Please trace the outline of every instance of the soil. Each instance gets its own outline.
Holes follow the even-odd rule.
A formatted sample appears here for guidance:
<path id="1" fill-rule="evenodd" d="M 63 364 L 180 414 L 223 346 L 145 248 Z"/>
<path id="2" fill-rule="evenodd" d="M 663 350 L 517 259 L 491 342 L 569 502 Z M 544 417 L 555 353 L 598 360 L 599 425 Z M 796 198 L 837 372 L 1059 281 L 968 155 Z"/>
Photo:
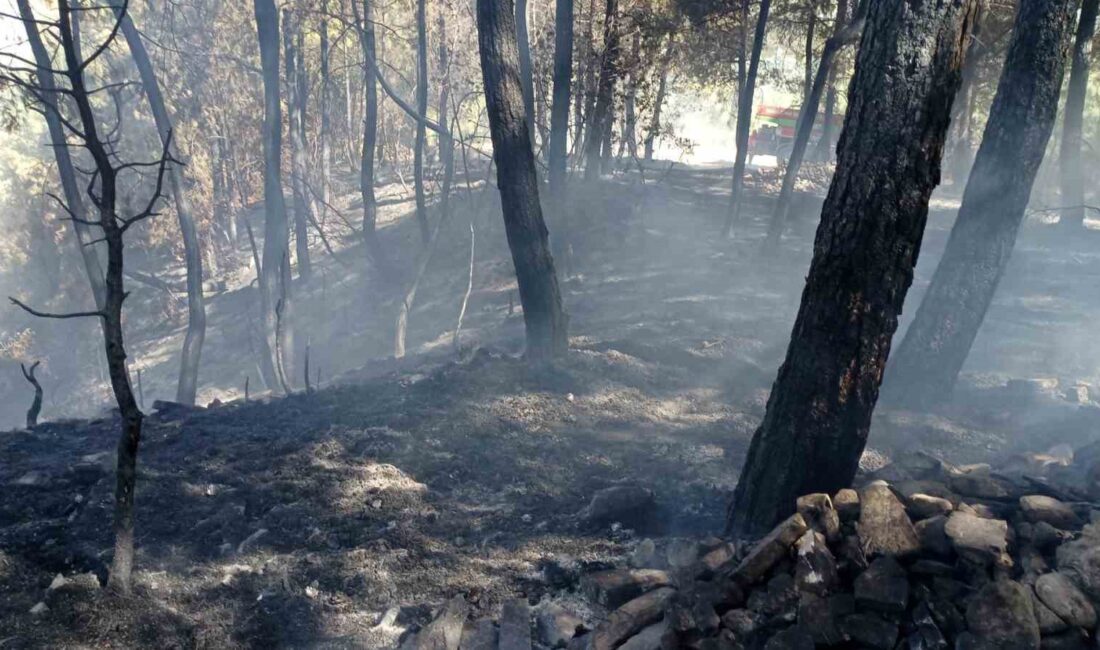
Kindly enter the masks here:
<path id="1" fill-rule="evenodd" d="M 352 245 L 320 259 L 318 279 L 298 289 L 315 367 L 323 378 L 285 398 L 241 390 L 250 366 L 248 318 L 253 292 L 245 283 L 212 299 L 203 395 L 226 402 L 207 409 L 150 416 L 140 453 L 136 593 L 126 601 L 94 587 L 47 590 L 55 575 L 94 574 L 103 581 L 111 550 L 112 463 L 118 425 L 110 414 L 96 420 L 56 421 L 0 435 L 0 648 L 392 648 L 408 625 L 429 620 L 433 607 L 462 592 L 479 613 L 493 613 L 506 598 L 524 595 L 533 603 L 562 589 L 561 575 L 618 563 L 642 539 L 721 533 L 726 504 L 785 347 L 812 244 L 812 211 L 799 220 L 777 259 L 760 259 L 768 197 L 758 194 L 732 242 L 718 237 L 728 198 L 728 170 L 661 166 L 590 190 L 575 190 L 567 210 L 575 234 L 563 284 L 572 324 L 570 355 L 552 367 L 532 368 L 521 360 L 522 326 L 495 196 L 474 187 L 446 227 L 411 318 L 409 359 L 384 360 L 392 339 L 393 281 L 353 271 L 362 252 Z M 872 470 L 899 452 L 920 448 L 958 463 L 981 462 L 1058 444 L 1081 445 L 1096 436 L 1100 408 L 1066 400 L 1061 389 L 1097 377 L 1098 350 L 1081 344 L 1097 316 L 1091 297 L 1100 273 L 1096 232 L 1067 243 L 1041 222 L 1029 224 L 954 401 L 927 415 L 880 409 L 864 464 Z M 622 483 L 646 486 L 656 494 L 656 514 L 646 529 L 585 528 L 577 516 L 597 490 Z M 907 309 L 911 313 L 943 246 L 953 216 L 949 199 L 934 206 L 918 283 Z M 416 257 L 415 228 L 407 214 L 393 214 L 382 234 L 396 261 Z M 477 228 L 475 290 L 457 351 L 451 346 L 454 324 L 466 282 L 470 222 Z M 146 399 L 168 396 L 171 354 L 146 370 Z M 139 358 L 172 348 L 177 333 L 136 342 Z M 1005 387 L 1008 378 L 1056 378 L 1024 396 Z"/>

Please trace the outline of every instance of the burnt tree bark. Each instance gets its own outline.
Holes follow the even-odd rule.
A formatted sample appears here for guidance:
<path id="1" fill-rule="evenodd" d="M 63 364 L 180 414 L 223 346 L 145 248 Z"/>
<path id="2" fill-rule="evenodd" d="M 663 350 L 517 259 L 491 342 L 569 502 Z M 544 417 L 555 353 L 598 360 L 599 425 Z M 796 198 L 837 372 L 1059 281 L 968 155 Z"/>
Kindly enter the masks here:
<path id="1" fill-rule="evenodd" d="M 308 243 L 309 222 L 314 220 L 308 189 L 305 132 L 306 121 L 307 83 L 304 71 L 304 54 L 302 46 L 301 15 L 290 9 L 284 9 L 283 37 L 287 94 L 288 126 L 291 154 L 291 185 L 294 219 L 295 245 L 299 276 L 302 280 L 308 282 L 312 275 L 312 267 Z"/>
<path id="2" fill-rule="evenodd" d="M 603 40 L 603 49 L 599 58 L 599 71 L 594 105 L 587 119 L 588 124 L 585 148 L 585 180 L 590 181 L 598 178 L 602 170 L 605 139 L 609 137 L 613 122 L 615 86 L 619 72 L 618 65 L 620 36 L 619 31 L 618 0 L 605 0 L 605 18 Z"/>
<path id="3" fill-rule="evenodd" d="M 37 424 L 38 417 L 41 411 L 43 399 L 43 389 L 35 374 L 37 369 L 41 361 L 36 361 L 28 368 L 21 362 L 20 367 L 24 378 L 31 384 L 34 389 L 35 393 L 31 406 L 28 410 L 26 416 L 26 428 L 31 429 L 38 425 Z"/>
<path id="4" fill-rule="evenodd" d="M 864 1 L 860 5 L 851 24 L 843 26 L 843 14 L 846 9 L 842 1 L 838 6 L 837 23 L 838 27 L 824 45 L 821 59 L 799 116 L 792 150 L 785 169 L 780 192 L 770 223 L 765 243 L 765 250 L 773 250 L 778 246 L 788 218 L 795 184 L 805 156 L 824 89 L 831 72 L 836 57 L 844 46 L 858 40 L 868 3 Z"/>
<path id="5" fill-rule="evenodd" d="M 260 49 L 264 91 L 263 148 L 263 161 L 265 220 L 262 265 L 258 270 L 261 300 L 262 332 L 260 339 L 260 366 L 265 384 L 270 390 L 282 386 L 277 369 L 283 364 L 276 357 L 281 346 L 278 341 L 280 326 L 277 308 L 290 298 L 290 275 L 288 219 L 282 184 L 281 160 L 282 154 L 282 122 L 280 96 L 279 16 L 274 0 L 253 0 Z"/>
<path id="6" fill-rule="evenodd" d="M 515 15 L 521 80 L 523 87 L 523 91 L 525 115 L 531 135 L 532 146 L 535 147 L 535 101 L 532 58 L 530 45 L 528 21 L 528 0 L 515 0 Z"/>
<path id="7" fill-rule="evenodd" d="M 1073 50 L 1073 55 L 1066 98 L 1060 155 L 1060 172 L 1062 204 L 1066 208 L 1062 211 L 1060 225 L 1070 229 L 1079 229 L 1083 227 L 1085 214 L 1084 199 L 1084 172 L 1082 164 L 1082 130 L 1090 67 L 1091 45 L 1096 28 L 1099 0 L 1083 0 Z"/>
<path id="8" fill-rule="evenodd" d="M 201 247 L 190 203 L 186 194 L 182 171 L 176 166 L 171 166 L 167 172 L 184 247 L 188 304 L 188 324 L 182 349 L 176 401 L 193 406 L 196 400 L 198 377 L 206 328 L 205 300 L 203 290 L 203 265 Z M 151 110 L 162 145 L 166 146 L 174 129 L 152 64 L 140 35 L 130 16 L 121 7 L 115 6 L 115 13 L 139 73 L 144 91 Z"/>
<path id="9" fill-rule="evenodd" d="M 573 26 L 574 0 L 556 0 L 555 17 L 555 44 L 550 137 L 548 158 L 549 168 L 549 189 L 552 197 L 556 200 L 561 199 L 565 187 L 567 171 L 567 158 L 568 124 L 572 78 L 573 44 L 574 37 Z"/>
<path id="10" fill-rule="evenodd" d="M 421 118 L 416 125 L 416 137 L 414 153 L 414 179 L 416 202 L 416 216 L 423 244 L 428 245 L 431 236 L 427 213 L 424 179 L 424 163 L 426 136 L 426 125 Z M 416 44 L 417 58 L 416 112 L 422 117 L 427 117 L 428 99 L 428 77 L 426 7 L 426 0 L 417 0 L 416 11 L 417 40 Z"/>
<path id="11" fill-rule="evenodd" d="M 658 74 L 659 78 L 650 121 L 645 133 L 643 149 L 644 160 L 652 161 L 654 153 L 655 143 L 660 134 L 662 127 L 661 117 L 663 104 L 667 93 L 669 70 L 673 51 L 675 35 L 670 33 L 663 53 Z"/>
<path id="12" fill-rule="evenodd" d="M 1010 255 L 1030 197 L 1031 190 L 1054 125 L 1067 54 L 1078 0 L 1021 0 L 999 84 L 981 144 L 943 257 L 892 364 L 885 392 L 892 403 L 926 408 L 949 396 L 991 302 Z"/>
<path id="13" fill-rule="evenodd" d="M 527 358 L 538 363 L 565 354 L 568 346 L 567 323 L 539 200 L 534 158 L 529 132 L 525 124 L 522 89 L 519 71 L 514 19 L 511 0 L 477 0 L 477 19 L 480 59 L 506 233 L 516 273 L 526 326 Z"/>
<path id="14" fill-rule="evenodd" d="M 833 133 L 834 129 L 833 124 L 837 100 L 836 88 L 837 66 L 830 66 L 825 95 L 823 115 L 823 123 L 821 137 L 813 154 L 813 159 L 820 161 L 827 161 L 831 159 L 832 151 Z M 847 14 L 848 4 L 847 0 L 838 0 L 834 26 L 834 32 L 847 21 Z"/>
<path id="15" fill-rule="evenodd" d="M 320 114 L 321 120 L 319 136 L 320 151 L 321 179 L 319 188 L 321 223 L 325 223 L 330 199 L 331 177 L 331 139 L 332 135 L 331 114 L 331 45 L 328 30 L 328 0 L 323 0 L 321 6 L 322 16 L 319 25 L 320 53 Z"/>
<path id="16" fill-rule="evenodd" d="M 364 61 L 364 86 L 365 103 L 359 181 L 361 198 L 363 205 L 363 235 L 367 254 L 373 261 L 377 268 L 386 268 L 383 258 L 383 253 L 377 237 L 377 202 L 375 192 L 375 164 L 378 135 L 378 91 L 375 67 L 376 53 L 376 43 L 373 10 L 373 0 L 363 0 L 361 16 L 357 2 L 352 2 L 352 6 L 355 11 L 358 35 Z"/>
<path id="17" fill-rule="evenodd" d="M 982 34 L 985 21 L 986 7 L 987 0 L 978 0 L 978 11 L 964 64 L 961 87 L 953 108 L 951 129 L 949 131 L 949 140 L 951 144 L 946 155 L 946 167 L 952 180 L 954 187 L 963 188 L 973 162 L 973 116 L 976 92 L 979 79 L 979 64 L 992 49 Z"/>
<path id="18" fill-rule="evenodd" d="M 723 235 L 728 236 L 732 233 L 734 225 L 739 219 L 752 118 L 755 87 L 763 45 L 765 38 L 770 8 L 771 0 L 761 0 L 747 72 L 738 94 L 738 113 L 735 138 L 736 146 L 730 202 Z"/>
<path id="19" fill-rule="evenodd" d="M 882 374 L 905 294 L 910 286 L 927 217 L 928 200 L 940 177 L 940 164 L 952 101 L 958 88 L 965 41 L 974 14 L 974 0 L 919 2 L 872 1 L 849 92 L 849 107 L 839 148 L 837 169 L 822 212 L 812 260 L 786 357 L 769 397 L 765 417 L 754 436 L 730 507 L 728 527 L 738 535 L 759 536 L 794 509 L 797 496 L 812 492 L 832 493 L 851 484 L 866 440 Z"/>

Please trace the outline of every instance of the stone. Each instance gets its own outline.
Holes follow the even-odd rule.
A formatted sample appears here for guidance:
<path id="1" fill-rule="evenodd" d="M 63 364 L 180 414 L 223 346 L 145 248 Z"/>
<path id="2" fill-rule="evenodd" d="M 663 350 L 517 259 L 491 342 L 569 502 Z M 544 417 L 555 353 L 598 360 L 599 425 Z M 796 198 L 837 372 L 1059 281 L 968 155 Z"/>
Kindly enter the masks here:
<path id="1" fill-rule="evenodd" d="M 637 544 L 631 555 L 631 564 L 637 568 L 659 568 L 660 559 L 657 553 L 655 542 L 651 539 L 647 538 Z"/>
<path id="2" fill-rule="evenodd" d="M 920 559 L 913 563 L 909 568 L 909 572 L 915 575 L 949 577 L 955 574 L 955 568 L 951 565 L 940 561 L 928 559 Z"/>
<path id="3" fill-rule="evenodd" d="M 853 535 L 843 538 L 836 548 L 836 554 L 839 561 L 839 568 L 841 572 L 849 575 L 853 575 L 866 569 L 869 564 L 860 544 L 857 536 Z"/>
<path id="4" fill-rule="evenodd" d="M 907 609 L 909 585 L 905 569 L 891 556 L 883 556 L 873 561 L 867 570 L 858 576 L 854 582 L 854 593 L 857 605 L 861 607 L 881 612 L 893 614 L 903 613 Z"/>
<path id="5" fill-rule="evenodd" d="M 730 630 L 738 637 L 746 637 L 752 634 L 760 627 L 761 623 L 759 615 L 749 609 L 741 608 L 728 610 L 721 618 L 721 623 L 723 627 Z"/>
<path id="6" fill-rule="evenodd" d="M 46 480 L 42 473 L 35 471 L 28 471 L 14 481 L 14 485 L 27 486 L 38 486 L 46 484 Z"/>
<path id="7" fill-rule="evenodd" d="M 755 544 L 747 555 L 733 571 L 732 578 L 742 587 L 754 584 L 764 577 L 778 562 L 789 555 L 791 547 L 809 528 L 801 514 L 795 513 L 777 526 L 766 536 Z"/>
<path id="8" fill-rule="evenodd" d="M 834 542 L 840 538 L 840 521 L 839 516 L 828 494 L 817 493 L 799 497 L 796 502 L 796 510 L 804 519 L 811 528 L 824 536 L 827 541 Z"/>
<path id="9" fill-rule="evenodd" d="M 1032 526 L 1032 542 L 1038 550 L 1047 552 L 1059 546 L 1064 542 L 1072 538 L 1072 535 L 1058 529 L 1046 522 L 1038 522 Z"/>
<path id="10" fill-rule="evenodd" d="M 1087 650 L 1095 647 L 1095 645 L 1090 644 L 1088 636 L 1081 630 L 1070 630 L 1063 633 L 1042 637 L 1040 646 L 1041 650 Z"/>
<path id="11" fill-rule="evenodd" d="M 818 532 L 811 530 L 804 533 L 796 544 L 795 582 L 799 590 L 825 595 L 831 591 L 839 581 L 836 560 L 828 548 L 825 536 Z"/>
<path id="12" fill-rule="evenodd" d="M 581 589 L 588 598 L 609 609 L 615 609 L 627 602 L 647 592 L 671 583 L 669 574 L 664 571 L 652 569 L 615 569 L 588 574 L 581 579 Z"/>
<path id="13" fill-rule="evenodd" d="M 496 650 L 498 643 L 498 631 L 494 622 L 489 619 L 481 619 L 475 622 L 469 622 L 464 626 L 462 635 L 459 645 L 459 650 Z M 553 648 L 560 646 L 549 646 Z"/>
<path id="14" fill-rule="evenodd" d="M 1091 630 L 1097 625 L 1097 614 L 1093 606 L 1085 595 L 1073 583 L 1070 579 L 1063 574 L 1055 572 L 1042 575 L 1035 582 L 1035 592 L 1041 602 L 1048 607 L 1059 617 L 1071 625 Z"/>
<path id="15" fill-rule="evenodd" d="M 39 602 L 37 603 L 29 610 L 31 615 L 36 616 L 40 616 L 45 614 L 49 609 L 45 602 Z"/>
<path id="16" fill-rule="evenodd" d="M 710 577 L 719 572 L 724 567 L 729 565 L 734 559 L 736 555 L 736 548 L 733 543 L 723 542 L 718 546 L 709 551 L 700 559 L 696 575 L 698 577 Z"/>
<path id="17" fill-rule="evenodd" d="M 952 476 L 949 481 L 950 488 L 958 494 L 967 497 L 992 500 L 1006 500 L 1013 499 L 1018 491 L 1014 485 L 1010 482 L 982 471 L 974 471 Z"/>
<path id="18" fill-rule="evenodd" d="M 800 625 L 795 625 L 773 635 L 764 645 L 764 650 L 814 650 L 815 644 L 813 637 L 807 629 Z"/>
<path id="19" fill-rule="evenodd" d="M 768 582 L 766 588 L 755 590 L 748 598 L 748 608 L 766 616 L 770 626 L 782 623 L 793 623 L 797 618 L 797 611 L 799 596 L 793 577 L 788 572 L 777 572 Z"/>
<path id="20" fill-rule="evenodd" d="M 240 542 L 236 549 L 236 554 L 241 555 L 246 554 L 255 548 L 258 544 L 259 540 L 266 536 L 269 531 L 265 528 L 260 528 L 251 534 L 246 538 Z"/>
<path id="21" fill-rule="evenodd" d="M 1057 633 L 1068 629 L 1068 624 L 1064 621 L 1040 600 L 1032 588 L 1031 592 L 1032 594 L 1033 607 L 1041 635 L 1047 635 Z"/>
<path id="22" fill-rule="evenodd" d="M 960 511 L 952 513 L 945 523 L 944 532 L 951 541 L 956 551 L 960 556 L 980 564 L 991 564 L 1001 561 L 1006 554 L 1007 546 L 1007 521 L 981 518 L 975 515 Z"/>
<path id="23" fill-rule="evenodd" d="M 503 605 L 499 626 L 499 650 L 531 650 L 532 646 L 531 627 L 531 617 L 530 608 L 526 599 L 519 598 L 507 600 Z"/>
<path id="24" fill-rule="evenodd" d="M 870 613 L 857 613 L 844 618 L 841 627 L 845 636 L 863 646 L 883 650 L 891 650 L 897 641 L 899 630 L 898 624 L 884 619 L 877 615 Z"/>
<path id="25" fill-rule="evenodd" d="M 467 617 L 469 612 L 469 606 L 462 595 L 457 595 L 446 603 L 432 622 L 416 635 L 413 647 L 417 650 L 458 650 L 463 634 Z"/>
<path id="26" fill-rule="evenodd" d="M 987 584 L 971 600 L 966 612 L 966 619 L 970 633 L 974 640 L 973 648 L 997 648 L 1007 650 L 1034 650 L 1039 648 L 1040 634 L 1029 590 L 1018 582 L 1007 580 L 998 580 Z"/>
<path id="27" fill-rule="evenodd" d="M 557 603 L 547 602 L 539 610 L 536 615 L 536 628 L 539 642 L 550 648 L 564 648 L 577 634 L 579 629 L 583 629 L 583 621 Z"/>
<path id="28" fill-rule="evenodd" d="M 656 504 L 653 492 L 640 486 L 621 485 L 607 488 L 595 493 L 590 503 L 579 513 L 578 517 L 583 526 L 592 527 L 607 525 L 617 522 L 629 528 L 643 528 L 652 521 Z"/>
<path id="29" fill-rule="evenodd" d="M 1060 545 L 1056 551 L 1057 569 L 1070 579 L 1088 596 L 1095 602 L 1100 602 L 1100 524 L 1091 524 L 1086 526 L 1079 539 Z"/>
<path id="30" fill-rule="evenodd" d="M 1080 528 L 1083 523 L 1071 507 L 1058 500 L 1048 496 L 1038 495 L 1028 495 L 1020 498 L 1019 502 L 1022 513 L 1026 520 L 1033 523 L 1044 522 L 1058 529 L 1071 530 Z"/>
<path id="31" fill-rule="evenodd" d="M 693 566 L 699 559 L 699 544 L 693 540 L 683 539 L 674 539 L 668 545 L 666 552 L 667 561 L 669 566 L 675 569 L 683 569 Z"/>
<path id="32" fill-rule="evenodd" d="M 645 628 L 637 634 L 633 636 L 620 646 L 618 650 L 661 650 L 663 646 L 663 641 L 668 633 L 669 627 L 667 621 L 661 621 Z"/>
<path id="33" fill-rule="evenodd" d="M 798 623 L 809 630 L 815 642 L 822 645 L 829 646 L 840 644 L 844 639 L 839 627 L 839 622 L 842 618 L 855 612 L 855 601 L 849 594 L 838 594 L 827 597 L 823 597 L 804 591 L 800 596 L 798 611 Z"/>
<path id="34" fill-rule="evenodd" d="M 936 516 L 945 515 L 949 514 L 954 508 L 951 502 L 944 498 L 918 493 L 908 498 L 908 505 L 907 509 L 910 515 L 916 520 L 921 520 Z"/>
<path id="35" fill-rule="evenodd" d="M 930 609 L 926 603 L 921 603 L 914 610 L 912 616 L 913 628 L 906 640 L 909 650 L 942 650 L 948 647 L 947 641 Z"/>
<path id="36" fill-rule="evenodd" d="M 590 650 L 612 650 L 645 628 L 661 619 L 667 602 L 676 591 L 669 587 L 660 587 L 628 602 L 612 612 L 605 621 L 596 627 L 592 634 L 589 646 Z"/>
<path id="37" fill-rule="evenodd" d="M 853 521 L 857 520 L 860 514 L 861 506 L 858 491 L 848 488 L 839 490 L 833 498 L 833 504 L 841 521 Z"/>
<path id="38" fill-rule="evenodd" d="M 905 511 L 904 507 L 885 483 L 875 482 L 864 488 L 860 495 L 861 513 L 856 527 L 864 553 L 868 556 L 883 555 L 906 556 L 919 550 L 920 544 L 915 530 Z"/>

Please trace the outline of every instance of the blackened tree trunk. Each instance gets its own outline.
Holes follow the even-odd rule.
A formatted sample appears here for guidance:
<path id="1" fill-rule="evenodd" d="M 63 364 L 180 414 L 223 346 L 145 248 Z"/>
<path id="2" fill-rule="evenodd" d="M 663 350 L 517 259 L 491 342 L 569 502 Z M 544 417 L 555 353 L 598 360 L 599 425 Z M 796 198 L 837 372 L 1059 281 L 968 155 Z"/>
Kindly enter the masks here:
<path id="1" fill-rule="evenodd" d="M 636 105 L 638 88 L 641 82 L 640 78 L 642 74 L 641 57 L 641 31 L 635 31 L 632 41 L 632 64 L 624 101 L 622 132 L 619 150 L 621 156 L 624 149 L 632 159 L 637 159 L 637 120 Z"/>
<path id="2" fill-rule="evenodd" d="M 430 230 L 427 213 L 424 172 L 424 161 L 426 137 L 426 126 L 422 118 L 416 123 L 416 137 L 414 153 L 414 178 L 416 201 L 416 215 L 423 245 L 430 241 Z M 416 112 L 422 117 L 427 117 L 428 99 L 428 80 L 426 5 L 426 0 L 417 0 L 416 22 L 417 26 L 417 61 Z"/>
<path id="3" fill-rule="evenodd" d="M 280 92 L 279 17 L 274 0 L 254 0 L 254 6 L 260 50 L 264 90 L 264 109 L 263 132 L 265 223 L 262 262 L 259 272 L 263 334 L 260 338 L 260 365 L 264 381 L 269 389 L 276 389 L 282 385 L 277 369 L 282 365 L 279 358 L 282 305 L 290 298 L 290 274 L 288 220 L 282 184 L 281 161 L 282 153 L 282 137 Z"/>
<path id="4" fill-rule="evenodd" d="M 619 73 L 618 66 L 620 35 L 619 31 L 618 0 L 605 0 L 605 18 L 603 40 L 603 50 L 600 56 L 599 74 L 595 96 L 595 103 L 588 120 L 585 154 L 585 180 L 589 181 L 598 178 L 601 173 L 605 141 L 610 135 L 613 120 L 615 87 Z"/>
<path id="5" fill-rule="evenodd" d="M 596 55 L 595 34 L 594 26 L 596 13 L 596 0 L 588 0 L 588 18 L 585 35 L 581 42 L 583 68 L 582 85 L 581 92 L 576 92 L 576 115 L 575 122 L 574 147 L 577 152 L 583 154 L 586 150 L 584 143 L 588 136 L 587 132 L 588 124 L 595 106 L 596 96 L 596 87 L 598 80 L 598 59 Z"/>
<path id="6" fill-rule="evenodd" d="M 91 243 L 97 238 L 97 233 L 89 233 L 89 226 L 79 221 L 86 219 L 87 213 L 59 111 L 60 95 L 55 92 L 56 84 L 49 53 L 44 45 L 28 0 L 18 0 L 18 7 L 32 51 L 36 65 L 35 78 L 44 98 L 55 98 L 53 102 L 46 103 L 43 108 L 66 205 L 80 220 L 72 221 L 75 244 L 81 256 L 92 293 L 95 305 L 101 310 L 104 306 L 106 289 L 103 268 L 95 245 Z"/>
<path id="7" fill-rule="evenodd" d="M 201 247 L 190 204 L 185 191 L 181 169 L 172 165 L 167 172 L 184 247 L 184 254 L 187 274 L 188 324 L 183 345 L 176 400 L 181 403 L 193 405 L 196 399 L 198 376 L 206 328 L 205 301 L 203 291 L 203 265 Z M 141 78 L 142 83 L 162 144 L 166 146 L 171 137 L 173 126 L 150 59 L 136 27 L 123 8 L 116 6 L 114 10 Z"/>
<path id="8" fill-rule="evenodd" d="M 801 168 L 813 129 L 822 95 L 836 58 L 842 48 L 847 44 L 858 40 L 868 2 L 862 2 L 853 22 L 849 25 L 838 28 L 825 44 L 819 65 L 799 116 L 795 137 L 784 174 L 780 193 L 770 222 L 765 244 L 765 250 L 774 250 L 778 245 L 788 218 L 796 179 Z M 838 7 L 837 24 L 842 25 L 845 8 L 842 3 Z"/>
<path id="9" fill-rule="evenodd" d="M 988 0 L 978 0 L 978 11 L 969 45 L 963 70 L 962 84 L 953 108 L 952 123 L 949 133 L 950 146 L 946 155 L 946 167 L 952 180 L 953 186 L 962 189 L 972 166 L 974 152 L 973 141 L 973 119 L 976 91 L 979 79 L 979 64 L 991 49 L 982 34 L 985 22 L 986 6 Z"/>
<path id="10" fill-rule="evenodd" d="M 1091 47 L 1096 28 L 1099 0 L 1083 0 L 1075 39 L 1065 107 L 1060 156 L 1060 172 L 1063 210 L 1060 225 L 1073 229 L 1080 229 L 1083 225 L 1085 213 L 1084 200 L 1084 172 L 1082 164 L 1082 129 L 1089 74 Z"/>
<path id="11" fill-rule="evenodd" d="M 330 199 L 331 177 L 331 139 L 332 135 L 331 116 L 331 46 L 328 31 L 328 0 L 323 0 L 321 7 L 322 14 L 319 26 L 320 48 L 320 113 L 321 121 L 319 137 L 320 145 L 321 182 L 319 188 L 321 224 L 325 223 Z"/>
<path id="12" fill-rule="evenodd" d="M 739 219 L 752 118 L 755 88 L 761 54 L 765 38 L 770 8 L 771 0 L 761 0 L 755 30 L 751 54 L 746 76 L 738 94 L 738 113 L 735 138 L 736 146 L 730 202 L 724 232 L 727 237 L 732 233 L 735 222 Z"/>
<path id="13" fill-rule="evenodd" d="M 651 117 L 644 140 L 644 159 L 652 162 L 656 139 L 660 136 L 662 125 L 661 118 L 663 106 L 667 92 L 669 71 L 673 49 L 675 35 L 670 33 L 660 65 L 658 84 L 653 105 Z"/>
<path id="14" fill-rule="evenodd" d="M 378 93 L 375 67 L 376 55 L 376 42 L 373 9 L 373 0 L 363 0 L 361 17 L 356 2 L 351 3 L 355 10 L 359 39 L 364 61 L 364 86 L 365 104 L 359 178 L 360 192 L 363 205 L 363 235 L 367 254 L 373 261 L 377 268 L 386 268 L 382 256 L 382 250 L 377 237 L 377 204 L 375 192 L 375 165 L 378 136 Z"/>
<path id="15" fill-rule="evenodd" d="M 892 364 L 886 391 L 891 402 L 917 407 L 928 407 L 949 396 L 989 307 L 1012 250 L 1055 121 L 1061 85 L 1078 0 L 1021 0 L 1011 41 L 984 135 L 944 255 Z"/>
<path id="16" fill-rule="evenodd" d="M 565 354 L 568 346 L 567 323 L 539 200 L 534 157 L 529 133 L 525 123 L 512 0 L 477 0 L 478 40 L 487 107 L 507 238 L 515 267 L 526 327 L 527 357 L 537 363 Z"/>
<path id="17" fill-rule="evenodd" d="M 573 0 L 557 0 L 555 12 L 555 47 L 553 77 L 553 92 L 549 149 L 549 187 L 551 195 L 555 200 L 561 199 L 566 184 L 567 166 L 568 123 L 572 80 L 573 43 L 573 22 L 574 4 Z"/>
<path id="18" fill-rule="evenodd" d="M 815 492 L 831 493 L 850 484 L 862 454 L 897 318 L 911 281 L 927 217 L 928 200 L 940 177 L 940 163 L 952 102 L 959 85 L 964 40 L 974 14 L 974 0 L 946 0 L 939 2 L 872 2 L 849 93 L 849 107 L 839 148 L 837 170 L 824 205 L 810 268 L 788 350 L 769 398 L 764 419 L 754 436 L 730 508 L 729 528 L 738 535 L 756 536 L 766 532 L 779 520 L 793 511 L 798 495 Z"/>
<path id="19" fill-rule="evenodd" d="M 302 47 L 301 16 L 292 10 L 285 8 L 283 28 L 286 85 L 287 89 L 288 128 L 291 151 L 291 186 L 293 202 L 295 242 L 299 276 L 302 280 L 308 282 L 312 274 L 312 268 L 308 244 L 308 232 L 312 206 L 308 191 L 305 133 L 306 107 L 306 80 L 304 76 L 304 54 Z"/>
<path id="20" fill-rule="evenodd" d="M 528 0 L 515 0 L 515 16 L 517 32 L 517 41 L 519 53 L 520 72 L 523 89 L 525 115 L 531 134 L 532 147 L 535 145 L 535 102 L 532 59 L 529 36 L 528 19 Z"/>
<path id="21" fill-rule="evenodd" d="M 36 370 L 41 363 L 37 360 L 28 369 L 22 362 L 20 366 L 23 376 L 32 386 L 34 390 L 34 397 L 31 405 L 26 414 L 26 428 L 31 429 L 37 426 L 38 418 L 41 410 L 43 399 L 43 389 L 39 381 L 36 377 Z"/>
<path id="22" fill-rule="evenodd" d="M 814 85 L 815 75 L 813 63 L 814 55 L 815 34 L 817 23 L 816 4 L 815 0 L 807 0 L 807 19 L 806 36 L 804 44 L 804 64 L 802 98 L 802 112 L 805 112 Z"/>

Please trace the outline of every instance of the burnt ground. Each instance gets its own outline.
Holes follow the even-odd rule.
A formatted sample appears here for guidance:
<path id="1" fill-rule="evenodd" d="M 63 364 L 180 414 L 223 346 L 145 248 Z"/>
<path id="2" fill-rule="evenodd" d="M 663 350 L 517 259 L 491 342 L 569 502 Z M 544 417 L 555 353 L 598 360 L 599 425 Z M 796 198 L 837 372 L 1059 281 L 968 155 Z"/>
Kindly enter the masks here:
<path id="1" fill-rule="evenodd" d="M 102 579 L 110 559 L 111 463 L 117 428 L 111 418 L 46 423 L 33 430 L 0 433 L 0 648 L 113 647 L 392 647 L 406 626 L 429 618 L 432 607 L 460 592 L 481 612 L 492 613 L 505 598 L 524 594 L 531 601 L 560 592 L 562 567 L 592 568 L 619 561 L 644 537 L 700 536 L 721 531 L 726 502 L 786 344 L 811 246 L 812 217 L 803 218 L 774 260 L 758 256 L 768 197 L 758 196 L 732 242 L 717 236 L 726 207 L 728 169 L 658 169 L 642 184 L 632 177 L 571 196 L 570 221 L 578 231 L 564 289 L 572 321 L 572 352 L 554 368 L 531 369 L 515 357 L 522 340 L 522 316 L 508 311 L 514 289 L 492 192 L 481 206 L 476 188 L 447 229 L 412 316 L 409 358 L 399 363 L 381 360 L 389 344 L 392 300 L 377 280 L 343 271 L 359 251 L 341 248 L 345 262 L 326 261 L 329 280 L 303 291 L 316 358 L 330 378 L 311 394 L 241 400 L 182 415 L 150 417 L 140 456 L 136 596 L 127 602 L 95 589 L 46 590 L 54 576 L 92 572 Z M 1063 443 L 1075 446 L 1096 438 L 1100 409 L 1064 399 L 1061 388 L 1097 379 L 1100 352 L 1086 338 L 1095 319 L 1100 232 L 1063 241 L 1053 227 L 1030 222 L 955 399 L 931 414 L 880 410 L 865 461 L 870 468 L 901 451 L 921 448 L 959 463 L 987 461 Z M 247 335 L 238 310 L 252 299 L 244 287 L 213 299 L 208 372 L 206 393 L 235 397 L 247 368 Z M 640 484 L 656 493 L 657 509 L 643 529 L 581 528 L 577 515 L 597 489 L 619 484 Z M 453 353 L 450 338 L 466 278 L 468 222 L 474 212 L 479 237 L 474 294 L 460 352 Z M 951 202 L 936 202 L 913 300 L 921 294 L 951 226 Z M 384 233 L 396 256 L 412 258 L 412 225 L 395 217 Z M 1061 387 L 1022 393 L 1004 387 L 1009 378 L 1055 378 Z M 137 344 L 141 355 L 172 343 L 149 336 Z M 153 368 L 147 385 L 151 392 L 160 380 Z M 41 601 L 48 611 L 29 613 Z"/>

